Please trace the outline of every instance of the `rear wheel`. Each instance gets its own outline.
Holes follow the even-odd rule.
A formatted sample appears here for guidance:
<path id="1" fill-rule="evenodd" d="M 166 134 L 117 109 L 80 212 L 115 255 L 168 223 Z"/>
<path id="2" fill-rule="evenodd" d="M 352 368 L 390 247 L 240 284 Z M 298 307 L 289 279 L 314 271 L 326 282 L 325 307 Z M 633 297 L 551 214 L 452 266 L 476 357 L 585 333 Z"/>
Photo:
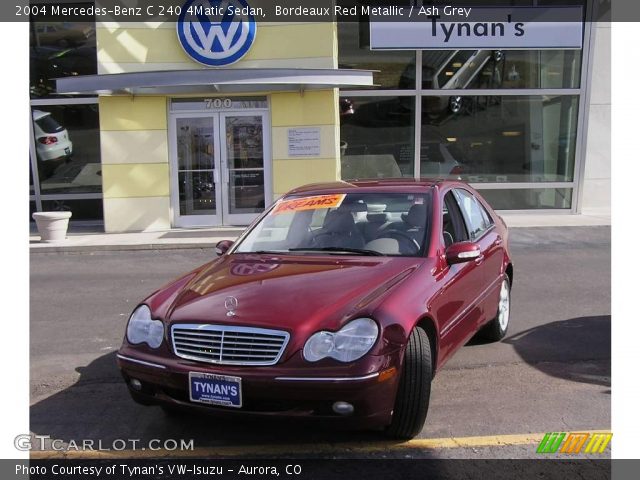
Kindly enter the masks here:
<path id="1" fill-rule="evenodd" d="M 463 104 L 463 100 L 462 97 L 458 96 L 456 97 L 450 97 L 449 102 L 449 107 L 451 112 L 455 114 L 459 113 L 462 109 Z"/>
<path id="2" fill-rule="evenodd" d="M 510 316 L 511 297 L 510 290 L 510 283 L 508 275 L 504 275 L 504 276 L 501 286 L 497 312 L 495 318 L 488 323 L 481 331 L 481 336 L 486 339 L 492 341 L 498 341 L 505 337 L 508 328 Z"/>
<path id="3" fill-rule="evenodd" d="M 386 432 L 390 437 L 406 439 L 415 437 L 423 428 L 428 410 L 432 375 L 431 352 L 431 345 L 426 332 L 417 326 L 411 333 L 404 357 L 404 364 L 401 375 L 391 424 L 387 428 Z"/>

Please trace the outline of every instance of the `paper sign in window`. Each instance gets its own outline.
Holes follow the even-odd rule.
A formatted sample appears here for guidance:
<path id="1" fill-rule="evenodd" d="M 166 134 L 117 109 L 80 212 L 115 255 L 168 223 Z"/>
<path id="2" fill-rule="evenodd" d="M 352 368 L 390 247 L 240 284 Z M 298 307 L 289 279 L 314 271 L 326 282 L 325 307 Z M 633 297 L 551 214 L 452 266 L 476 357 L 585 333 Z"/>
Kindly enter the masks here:
<path id="1" fill-rule="evenodd" d="M 272 212 L 272 214 L 279 214 L 299 211 L 321 209 L 338 208 L 342 203 L 346 194 L 333 194 L 331 195 L 320 195 L 308 197 L 285 200 L 277 205 Z"/>

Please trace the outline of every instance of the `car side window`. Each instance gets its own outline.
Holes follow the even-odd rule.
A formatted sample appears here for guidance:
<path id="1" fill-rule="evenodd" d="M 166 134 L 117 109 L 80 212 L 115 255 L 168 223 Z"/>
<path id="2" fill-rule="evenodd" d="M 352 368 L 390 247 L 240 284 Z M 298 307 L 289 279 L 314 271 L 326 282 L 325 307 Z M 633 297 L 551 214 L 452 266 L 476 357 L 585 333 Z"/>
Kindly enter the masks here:
<path id="1" fill-rule="evenodd" d="M 491 222 L 487 213 L 474 196 L 468 191 L 461 189 L 455 189 L 454 191 L 457 202 L 464 215 L 468 228 L 470 240 L 474 240 L 480 237 L 485 231 L 491 227 Z"/>
<path id="2" fill-rule="evenodd" d="M 492 218 L 480 201 L 476 198 L 475 199 L 475 200 L 479 207 L 484 220 L 487 227 L 488 228 L 494 224 L 494 222 Z"/>
<path id="3" fill-rule="evenodd" d="M 447 248 L 450 244 L 468 240 L 469 238 L 466 226 L 463 217 L 453 193 L 450 191 L 444 196 L 443 215 L 443 238 L 445 246 Z"/>

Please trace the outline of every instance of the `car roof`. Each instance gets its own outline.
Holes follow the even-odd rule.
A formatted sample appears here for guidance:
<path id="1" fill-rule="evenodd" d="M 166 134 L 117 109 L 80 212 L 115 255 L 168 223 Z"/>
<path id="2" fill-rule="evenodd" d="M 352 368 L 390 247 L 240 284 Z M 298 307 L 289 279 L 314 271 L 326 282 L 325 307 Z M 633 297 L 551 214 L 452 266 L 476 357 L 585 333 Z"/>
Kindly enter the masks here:
<path id="1" fill-rule="evenodd" d="M 33 110 L 33 118 L 34 120 L 38 120 L 48 115 L 52 115 L 51 114 L 50 112 L 46 112 L 39 110 Z"/>
<path id="2" fill-rule="evenodd" d="M 448 183 L 458 183 L 460 182 L 435 179 L 430 179 L 393 178 L 389 179 L 380 179 L 330 182 L 310 184 L 298 187 L 288 192 L 287 195 L 341 193 L 349 192 L 356 193 L 384 192 L 389 193 L 423 193 L 436 186 L 442 186 Z"/>

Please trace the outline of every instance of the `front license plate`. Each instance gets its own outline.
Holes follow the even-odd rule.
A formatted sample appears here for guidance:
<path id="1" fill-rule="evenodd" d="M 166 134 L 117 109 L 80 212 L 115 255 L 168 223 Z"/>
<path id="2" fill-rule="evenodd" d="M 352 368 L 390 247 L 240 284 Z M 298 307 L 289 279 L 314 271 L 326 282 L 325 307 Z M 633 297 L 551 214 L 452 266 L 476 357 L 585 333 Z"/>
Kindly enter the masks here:
<path id="1" fill-rule="evenodd" d="M 190 401 L 195 402 L 239 408 L 242 407 L 242 394 L 241 377 L 227 376 L 197 372 L 189 372 L 189 385 Z"/>

